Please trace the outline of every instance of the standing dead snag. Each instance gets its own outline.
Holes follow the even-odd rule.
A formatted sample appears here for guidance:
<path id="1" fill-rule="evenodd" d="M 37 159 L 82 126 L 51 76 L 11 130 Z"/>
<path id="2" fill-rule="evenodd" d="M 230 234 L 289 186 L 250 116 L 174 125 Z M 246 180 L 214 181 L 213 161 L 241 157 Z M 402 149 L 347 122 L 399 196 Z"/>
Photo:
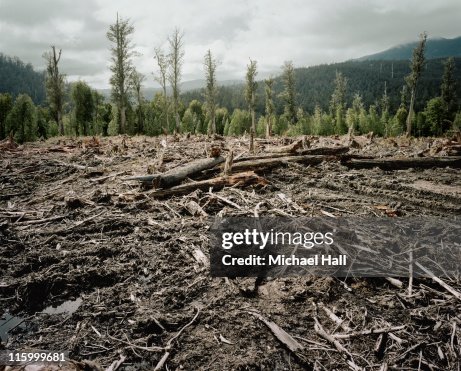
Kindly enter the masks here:
<path id="1" fill-rule="evenodd" d="M 216 114 L 217 86 L 216 73 L 217 61 L 213 57 L 210 48 L 205 56 L 204 67 L 205 65 L 206 81 L 205 95 L 207 108 L 210 116 L 210 125 L 208 129 L 208 133 L 215 134 L 216 132 Z"/>
<path id="2" fill-rule="evenodd" d="M 55 46 L 51 46 L 51 52 L 48 52 L 43 55 L 47 62 L 47 68 L 46 87 L 47 99 L 55 120 L 58 125 L 60 135 L 64 135 L 64 127 L 62 117 L 62 112 L 64 101 L 64 75 L 60 74 L 59 71 L 58 64 L 60 60 L 62 50 L 60 48 L 57 54 L 56 51 Z"/>
<path id="3" fill-rule="evenodd" d="M 112 63 L 110 69 L 112 73 L 110 80 L 112 87 L 111 96 L 113 101 L 117 106 L 119 118 L 119 124 L 118 129 L 120 135 L 126 132 L 126 112 L 129 95 L 129 77 L 134 69 L 131 59 L 133 52 L 133 48 L 130 37 L 134 31 L 134 27 L 130 24 L 129 20 L 125 20 L 119 17 L 117 12 L 116 23 L 110 26 L 106 36 L 113 45 L 110 49 L 112 55 L 111 59 Z"/>
<path id="4" fill-rule="evenodd" d="M 172 32 L 174 33 L 168 39 L 169 46 L 170 48 L 170 52 L 168 56 L 170 67 L 167 77 L 170 83 L 172 91 L 173 105 L 173 111 L 175 119 L 175 127 L 174 132 L 179 134 L 180 130 L 179 103 L 180 97 L 180 88 L 182 68 L 183 63 L 184 59 L 184 47 L 183 38 L 184 34 L 177 28 Z"/>
<path id="5" fill-rule="evenodd" d="M 411 68 L 411 72 L 405 79 L 410 89 L 410 104 L 407 118 L 406 123 L 407 126 L 406 131 L 406 137 L 411 135 L 413 121 L 416 92 L 417 83 L 421 75 L 424 66 L 425 60 L 424 56 L 427 37 L 426 31 L 420 35 L 420 41 L 418 45 L 413 52 L 413 58 L 410 66 Z"/>

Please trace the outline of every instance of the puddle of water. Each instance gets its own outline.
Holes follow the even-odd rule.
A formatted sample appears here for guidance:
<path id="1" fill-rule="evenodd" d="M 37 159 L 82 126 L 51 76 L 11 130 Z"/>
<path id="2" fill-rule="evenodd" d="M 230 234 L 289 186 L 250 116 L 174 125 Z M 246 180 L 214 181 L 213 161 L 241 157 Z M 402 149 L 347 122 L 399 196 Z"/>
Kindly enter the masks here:
<path id="1" fill-rule="evenodd" d="M 82 302 L 82 298 L 76 298 L 78 299 L 74 300 L 67 301 L 58 306 L 50 306 L 44 309 L 42 312 L 43 313 L 52 315 L 57 314 L 65 314 L 63 313 L 70 315 L 74 313 L 80 306 Z"/>
<path id="2" fill-rule="evenodd" d="M 18 326 L 18 325 L 24 327 L 25 325 L 21 323 L 24 321 L 23 318 L 13 316 L 7 313 L 4 314 L 4 315 L 0 317 L 0 342 L 4 344 L 5 343 L 7 342 L 9 336 L 8 332 L 12 329 Z"/>

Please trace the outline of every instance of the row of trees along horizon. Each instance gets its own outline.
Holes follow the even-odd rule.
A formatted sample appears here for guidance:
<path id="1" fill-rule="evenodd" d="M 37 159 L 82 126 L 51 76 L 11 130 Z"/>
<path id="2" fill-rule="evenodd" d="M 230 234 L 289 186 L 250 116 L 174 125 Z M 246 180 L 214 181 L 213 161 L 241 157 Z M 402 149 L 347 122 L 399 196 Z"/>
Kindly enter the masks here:
<path id="1" fill-rule="evenodd" d="M 387 80 L 382 88 L 382 95 L 367 104 L 359 91 L 354 93 L 350 105 L 347 98 L 350 81 L 342 72 L 336 70 L 327 106 L 316 103 L 310 112 L 300 106 L 296 87 L 297 77 L 302 70 L 296 70 L 290 61 L 284 63 L 281 76 L 257 82 L 257 62 L 250 59 L 247 66 L 245 86 L 218 87 L 216 77 L 217 61 L 209 49 L 204 56 L 206 87 L 198 91 L 180 94 L 181 74 L 184 61 L 184 35 L 177 27 L 167 39 L 168 51 L 156 46 L 154 56 L 156 63 L 154 77 L 162 88 L 150 102 L 143 97 L 144 76 L 134 68 L 133 59 L 136 55 L 131 39 L 134 29 L 130 21 L 117 17 L 117 21 L 108 28 L 107 37 L 111 44 L 111 100 L 107 102 L 102 94 L 93 89 L 82 80 L 68 85 L 58 67 L 62 51 L 53 47 L 43 55 L 47 63 L 45 85 L 47 106 L 36 106 L 27 94 L 19 94 L 14 101 L 9 93 L 0 94 L 0 140 L 11 134 L 18 143 L 60 135 L 99 135 L 136 134 L 155 135 L 171 133 L 181 133 L 240 135 L 246 132 L 253 132 L 259 136 L 312 134 L 317 135 L 374 133 L 380 136 L 396 136 L 402 134 L 419 136 L 440 135 L 461 128 L 461 115 L 455 75 L 455 61 L 452 57 L 443 61 L 444 66 L 438 95 L 429 98 L 420 111 L 414 112 L 419 80 L 424 71 L 427 34 L 422 33 L 400 91 L 400 102 L 392 102 L 388 94 Z"/>

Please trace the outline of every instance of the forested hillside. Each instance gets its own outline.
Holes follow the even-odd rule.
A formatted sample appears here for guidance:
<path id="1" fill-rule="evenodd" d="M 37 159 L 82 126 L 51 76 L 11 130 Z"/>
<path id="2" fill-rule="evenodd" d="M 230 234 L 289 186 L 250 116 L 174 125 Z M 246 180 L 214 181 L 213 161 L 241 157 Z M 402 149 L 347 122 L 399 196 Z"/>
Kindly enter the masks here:
<path id="1" fill-rule="evenodd" d="M 461 37 L 451 39 L 441 38 L 430 38 L 427 40 L 426 53 L 425 55 L 427 59 L 434 59 L 450 57 L 450 56 L 457 57 L 461 57 Z M 396 46 L 381 52 L 359 58 L 358 60 L 407 60 L 411 58 L 413 50 L 417 45 L 417 42 L 408 43 Z"/>
<path id="2" fill-rule="evenodd" d="M 347 79 L 346 100 L 348 105 L 352 104 L 353 97 L 357 92 L 361 95 L 363 103 L 368 106 L 381 99 L 386 86 L 390 105 L 390 111 L 395 112 L 399 107 L 401 100 L 401 91 L 405 83 L 404 79 L 410 72 L 409 61 L 404 60 L 396 61 L 381 61 L 353 61 L 295 69 L 297 103 L 306 112 L 312 113 L 317 105 L 327 112 L 334 87 L 335 72 L 342 72 Z M 419 83 L 416 98 L 416 110 L 422 110 L 429 99 L 440 95 L 440 85 L 444 68 L 443 63 L 446 59 L 432 59 L 427 61 Z M 225 107 L 231 112 L 236 108 L 247 109 L 244 97 L 244 84 L 219 88 L 219 106 Z M 183 93 L 184 103 L 187 107 L 193 99 L 203 100 L 203 90 L 197 90 Z M 258 89 L 257 114 L 264 114 L 264 82 L 259 82 Z M 461 58 L 455 58 L 455 79 L 461 82 Z M 276 77 L 274 87 L 276 95 L 280 94 L 283 88 L 281 77 Z M 277 114 L 283 113 L 283 102 L 279 99 L 275 101 Z M 461 84 L 457 84 L 457 96 L 461 99 Z"/>
<path id="3" fill-rule="evenodd" d="M 116 49 L 112 49 L 111 91 L 103 95 L 83 81 L 68 83 L 58 64 L 62 50 L 53 46 L 44 55 L 47 61 L 46 78 L 44 73 L 35 72 L 30 64 L 25 64 L 18 59 L 0 55 L 0 140 L 11 133 L 18 142 L 56 135 L 96 135 L 137 134 L 154 135 L 185 132 L 199 134 L 211 133 L 234 135 L 252 132 L 259 136 L 312 134 L 317 135 L 344 134 L 350 132 L 361 134 L 372 132 L 379 136 L 395 136 L 405 133 L 417 136 L 442 135 L 448 132 L 457 131 L 461 124 L 461 57 L 432 59 L 423 57 L 427 34 L 421 34 L 419 46 L 421 56 L 417 64 L 410 68 L 410 60 L 358 60 L 300 68 L 287 61 L 273 77 L 262 81 L 258 74 L 258 61 L 252 60 L 241 76 L 245 83 L 221 82 L 216 81 L 216 68 L 220 65 L 211 52 L 207 52 L 205 80 L 182 82 L 180 68 L 184 61 L 182 34 L 176 29 L 173 35 L 177 43 L 169 47 L 168 51 L 156 50 L 157 69 L 153 76 L 162 87 L 155 92 L 145 89 L 146 76 L 139 72 L 131 60 L 133 45 L 124 51 L 120 62 Z M 116 23 L 111 29 L 113 34 L 108 40 L 117 45 Z M 118 21 L 127 26 L 127 36 L 134 32 L 128 25 L 128 20 Z M 191 86 L 205 88 L 186 91 Z M 178 60 L 173 64 L 174 53 Z"/>
<path id="4" fill-rule="evenodd" d="M 0 53 L 0 93 L 8 93 L 15 97 L 21 94 L 26 94 L 30 96 L 35 104 L 43 104 L 46 98 L 45 94 L 44 79 L 44 73 L 36 72 L 31 64 L 26 64 L 16 57 L 10 57 Z"/>

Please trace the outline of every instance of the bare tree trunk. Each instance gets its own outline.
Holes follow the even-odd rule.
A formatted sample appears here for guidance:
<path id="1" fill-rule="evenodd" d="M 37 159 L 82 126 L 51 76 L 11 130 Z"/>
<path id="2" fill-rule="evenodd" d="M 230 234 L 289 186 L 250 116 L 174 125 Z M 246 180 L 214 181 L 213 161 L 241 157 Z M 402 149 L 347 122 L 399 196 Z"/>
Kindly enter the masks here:
<path id="1" fill-rule="evenodd" d="M 272 134 L 272 119 L 270 115 L 267 119 L 266 124 L 266 138 L 270 138 Z"/>
<path id="2" fill-rule="evenodd" d="M 125 133 L 126 125 L 126 108 L 123 104 L 121 107 L 120 114 L 120 121 L 119 130 L 119 134 L 123 134 Z"/>
<path id="3" fill-rule="evenodd" d="M 255 99 L 255 92 L 253 92 L 252 95 L 253 109 L 252 107 L 251 112 L 252 126 L 253 134 L 257 133 L 256 132 L 255 113 L 254 103 Z"/>
<path id="4" fill-rule="evenodd" d="M 212 112 L 212 128 L 213 134 L 216 134 L 217 132 L 216 125 L 216 121 L 215 112 Z"/>
<path id="5" fill-rule="evenodd" d="M 176 122 L 175 130 L 175 134 L 181 133 L 180 132 L 180 122 L 179 113 L 177 111 L 177 107 L 175 107 L 175 124 Z"/>
<path id="6" fill-rule="evenodd" d="M 407 126 L 406 131 L 406 135 L 407 137 L 411 136 L 412 128 L 412 124 L 414 112 L 415 89 L 416 88 L 413 88 L 411 92 L 411 96 L 409 110 L 406 123 Z"/>
<path id="7" fill-rule="evenodd" d="M 62 117 L 62 113 L 58 110 L 57 115 L 58 121 L 59 133 L 62 137 L 64 134 L 64 129 Z"/>
<path id="8" fill-rule="evenodd" d="M 168 105 L 168 101 L 166 89 L 166 87 L 164 84 L 164 90 L 163 88 L 165 102 L 164 105 L 164 111 L 166 118 L 166 130 L 169 130 L 169 118 Z"/>

